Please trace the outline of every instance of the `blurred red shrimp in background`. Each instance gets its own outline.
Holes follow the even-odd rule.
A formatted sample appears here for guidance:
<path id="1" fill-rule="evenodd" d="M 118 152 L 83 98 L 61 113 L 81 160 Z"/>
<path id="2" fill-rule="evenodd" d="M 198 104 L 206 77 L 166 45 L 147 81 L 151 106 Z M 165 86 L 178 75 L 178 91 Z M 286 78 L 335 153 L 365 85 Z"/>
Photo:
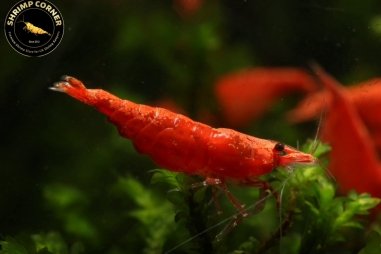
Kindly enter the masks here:
<path id="1" fill-rule="evenodd" d="M 154 105 L 154 106 L 163 108 L 176 113 L 182 114 L 186 114 L 186 112 L 181 106 L 176 103 L 173 99 L 164 97 L 165 98 L 161 98 L 153 103 Z"/>
<path id="2" fill-rule="evenodd" d="M 355 108 L 358 114 L 370 133 L 379 152 L 381 152 L 381 78 L 376 78 L 361 83 L 357 85 L 345 88 L 348 100 Z M 331 107 L 332 101 L 332 93 L 326 90 L 323 90 L 319 92 L 311 94 L 301 101 L 297 107 L 288 113 L 288 117 L 289 121 L 296 123 L 307 121 L 318 118 L 325 107 Z"/>
<path id="3" fill-rule="evenodd" d="M 295 68 L 254 68 L 233 73 L 223 76 L 215 83 L 215 93 L 225 119 L 228 124 L 235 127 L 241 127 L 245 125 L 249 122 L 258 118 L 264 114 L 267 109 L 283 96 L 295 92 L 305 93 L 314 91 L 316 88 L 316 83 L 308 73 L 301 69 Z"/>
<path id="4" fill-rule="evenodd" d="M 377 157 L 372 138 L 361 119 L 360 115 L 357 111 L 349 92 L 330 76 L 317 66 L 314 67 L 315 72 L 322 83 L 327 90 L 326 93 L 329 94 L 330 102 L 322 127 L 322 139 L 330 144 L 332 148 L 330 155 L 330 160 L 329 169 L 336 179 L 339 185 L 340 190 L 345 193 L 353 189 L 359 192 L 366 192 L 377 197 L 381 197 L 381 165 Z M 373 110 L 373 118 L 379 116 L 374 113 L 377 112 Z"/>
<path id="5" fill-rule="evenodd" d="M 203 4 L 203 0 L 173 0 L 173 4 L 176 11 L 183 17 L 190 17 L 197 13 L 202 6 Z"/>

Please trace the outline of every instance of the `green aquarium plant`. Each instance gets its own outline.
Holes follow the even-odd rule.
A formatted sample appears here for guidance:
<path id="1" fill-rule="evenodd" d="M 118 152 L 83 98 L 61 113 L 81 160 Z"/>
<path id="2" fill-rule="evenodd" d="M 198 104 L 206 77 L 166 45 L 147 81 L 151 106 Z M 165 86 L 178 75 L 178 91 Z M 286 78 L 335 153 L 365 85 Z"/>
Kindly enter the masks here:
<path id="1" fill-rule="evenodd" d="M 51 185 L 46 187 L 45 196 L 48 204 L 56 210 L 56 215 L 59 221 L 57 228 L 52 228 L 45 233 L 25 233 L 15 236 L 7 236 L 1 239 L 1 254 L 32 254 L 37 253 L 66 254 L 87 253 L 99 244 L 103 244 L 103 253 L 184 253 L 229 253 L 233 254 L 256 253 L 376 253 L 380 250 L 381 228 L 375 216 L 369 216 L 370 211 L 379 204 L 380 200 L 372 197 L 365 193 L 361 194 L 352 192 L 345 196 L 338 194 L 336 183 L 326 170 L 328 146 L 319 144 L 314 154 L 321 159 L 317 165 L 297 166 L 291 169 L 280 168 L 261 178 L 271 184 L 272 192 L 262 196 L 256 188 L 230 185 L 231 192 L 242 201 L 249 216 L 243 218 L 241 213 L 236 211 L 223 195 L 215 195 L 211 187 L 193 187 L 203 179 L 161 169 L 153 170 L 151 182 L 152 189 L 148 189 L 138 180 L 130 176 L 118 177 L 110 189 L 109 198 L 115 200 L 124 200 L 128 206 L 121 205 L 120 210 L 113 210 L 114 220 L 107 217 L 109 224 L 114 225 L 112 229 L 103 226 L 99 215 L 94 215 L 88 208 L 88 197 L 78 189 L 69 186 Z M 124 236 L 114 241 L 114 246 L 108 246 L 106 233 L 117 229 L 115 225 L 128 220 L 129 225 L 117 231 Z M 306 151 L 311 149 L 312 143 L 302 148 Z M 104 213 L 108 213 L 112 208 L 104 207 Z"/>
<path id="2" fill-rule="evenodd" d="M 252 218 L 240 218 L 240 213 L 230 210 L 228 215 L 222 217 L 218 215 L 220 207 L 215 208 L 212 203 L 218 201 L 213 198 L 210 189 L 205 187 L 196 189 L 190 184 L 201 180 L 164 170 L 155 170 L 153 175 L 152 182 L 166 184 L 170 190 L 167 195 L 169 201 L 174 205 L 175 211 L 176 230 L 187 236 L 176 245 L 171 247 L 167 244 L 167 253 L 175 253 L 180 250 L 198 253 L 314 253 L 351 253 L 355 250 L 365 253 L 370 253 L 381 247 L 375 243 L 380 240 L 379 227 L 369 216 L 370 210 L 379 204 L 380 200 L 364 193 L 360 194 L 352 192 L 345 196 L 340 196 L 337 192 L 337 187 L 333 177 L 327 172 L 325 156 L 330 148 L 326 145 L 320 144 L 315 149 L 314 154 L 321 159 L 321 163 L 309 166 L 296 167 L 291 170 L 281 168 L 266 176 L 262 179 L 270 182 L 273 189 L 273 197 L 267 196 L 255 202 L 256 190 L 252 188 L 239 187 L 235 192 L 247 201 L 247 212 L 252 214 Z M 304 147 L 305 152 L 310 150 L 313 145 L 312 141 Z M 268 203 L 265 209 L 260 208 L 263 203 Z M 235 228 L 232 223 L 238 223 Z"/>

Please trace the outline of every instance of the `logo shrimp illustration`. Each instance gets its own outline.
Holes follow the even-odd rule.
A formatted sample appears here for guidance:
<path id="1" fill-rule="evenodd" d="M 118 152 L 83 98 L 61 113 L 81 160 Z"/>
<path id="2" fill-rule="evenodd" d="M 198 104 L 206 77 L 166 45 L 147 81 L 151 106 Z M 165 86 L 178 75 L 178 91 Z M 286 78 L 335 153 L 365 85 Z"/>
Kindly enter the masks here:
<path id="1" fill-rule="evenodd" d="M 221 128 L 213 128 L 205 124 L 194 121 L 183 115 L 174 113 L 162 108 L 148 106 L 121 99 L 101 89 L 87 89 L 81 81 L 73 77 L 64 76 L 62 81 L 55 83 L 51 90 L 63 92 L 76 99 L 95 108 L 108 117 L 109 121 L 117 127 L 120 135 L 131 140 L 138 151 L 151 157 L 158 165 L 170 170 L 203 177 L 205 181 L 200 184 L 206 186 L 215 186 L 224 192 L 227 198 L 243 216 L 247 215 L 242 205 L 229 191 L 226 184 L 227 181 L 233 181 L 265 190 L 270 188 L 267 182 L 260 181 L 259 177 L 270 172 L 279 166 L 288 167 L 294 164 L 312 164 L 317 160 L 310 154 L 301 152 L 291 147 L 275 141 L 258 138 L 241 133 L 231 129 Z"/>
<path id="2" fill-rule="evenodd" d="M 27 32 L 31 33 L 35 35 L 41 35 L 46 34 L 50 36 L 51 36 L 51 34 L 41 28 L 34 25 L 30 22 L 28 22 L 24 21 L 24 16 L 23 19 L 17 22 L 20 23 L 24 23 L 25 25 L 23 29 L 24 30 Z"/>

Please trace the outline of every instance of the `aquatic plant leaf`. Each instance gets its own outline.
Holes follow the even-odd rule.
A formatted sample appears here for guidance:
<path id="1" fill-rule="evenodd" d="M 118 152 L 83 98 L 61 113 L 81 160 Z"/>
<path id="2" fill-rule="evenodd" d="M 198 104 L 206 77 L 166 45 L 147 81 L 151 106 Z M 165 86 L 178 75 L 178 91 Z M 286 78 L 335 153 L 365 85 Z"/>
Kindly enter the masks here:
<path id="1" fill-rule="evenodd" d="M 282 250 L 282 254 L 296 254 L 300 253 L 300 251 L 302 240 L 302 236 L 299 234 L 291 234 L 287 236 L 282 238 L 280 241 L 280 245 L 278 248 L 278 250 Z M 277 247 L 276 245 L 275 248 Z"/>
<path id="2" fill-rule="evenodd" d="M 36 251 L 39 253 L 44 250 L 48 251 L 49 253 L 56 254 L 68 254 L 68 247 L 64 241 L 59 233 L 55 232 L 49 232 L 51 233 L 41 234 L 36 234 L 31 236 L 36 246 Z"/>
<path id="3" fill-rule="evenodd" d="M 129 212 L 129 215 L 137 219 L 144 227 L 144 232 L 146 245 L 143 252 L 147 254 L 152 253 L 161 253 L 168 234 L 174 229 L 174 220 L 171 214 L 173 214 L 173 208 L 169 203 L 162 199 L 153 192 L 147 189 L 137 180 L 129 177 L 120 177 L 116 185 L 116 188 L 122 191 L 132 199 L 137 204 L 137 208 Z"/>
<path id="4" fill-rule="evenodd" d="M 65 224 L 65 229 L 69 232 L 78 236 L 89 239 L 96 239 L 98 234 L 97 230 L 94 225 L 85 214 L 79 213 L 72 211 L 74 212 L 69 212 L 64 216 Z"/>
<path id="5" fill-rule="evenodd" d="M 65 242 L 60 233 L 52 231 L 52 232 L 36 234 L 29 235 L 23 234 L 14 238 L 10 237 L 6 237 L 5 241 L 0 241 L 0 254 L 80 254 L 84 252 L 84 248 L 83 244 L 79 242 L 75 242 L 71 247 Z"/>
<path id="6" fill-rule="evenodd" d="M 240 254 L 251 253 L 255 251 L 260 245 L 260 243 L 257 239 L 253 237 L 249 237 L 249 239 L 241 243 L 237 250 L 235 250 L 230 254 Z"/>
<path id="7" fill-rule="evenodd" d="M 29 254 L 29 253 L 26 248 L 15 239 L 10 237 L 7 237 L 4 241 L 0 241 L 0 245 L 1 249 L 0 250 L 0 254 Z"/>
<path id="8" fill-rule="evenodd" d="M 44 191 L 44 197 L 47 203 L 50 207 L 55 213 L 58 218 L 63 222 L 65 230 L 70 233 L 83 238 L 92 239 L 96 239 L 98 234 L 97 230 L 93 222 L 89 218 L 86 214 L 86 207 L 89 203 L 89 200 L 83 192 L 73 186 L 61 184 L 53 184 L 45 186 Z"/>
<path id="9" fill-rule="evenodd" d="M 291 251 L 291 253 L 323 253 L 331 248 L 338 249 L 338 245 L 344 251 L 354 247 L 343 244 L 348 237 L 354 237 L 361 232 L 366 224 L 366 221 L 362 215 L 368 214 L 370 210 L 377 206 L 379 200 L 370 196 L 369 194 L 358 194 L 354 192 L 350 192 L 347 196 L 336 196 L 337 187 L 335 182 L 326 174 L 324 169 L 319 165 L 314 165 L 305 167 L 295 167 L 291 173 L 285 172 L 283 168 L 271 173 L 273 176 L 268 178 L 275 189 L 284 186 L 282 198 L 282 213 L 284 218 L 289 213 L 293 213 L 291 227 L 283 231 L 283 239 L 270 239 L 268 245 L 269 253 L 274 253 L 278 250 L 271 241 L 279 244 L 291 235 L 300 235 L 300 247 L 293 250 L 291 246 L 288 249 L 285 247 L 281 249 L 285 251 Z M 355 246 L 361 242 L 361 240 L 350 243 Z M 327 150 L 319 155 L 324 156 Z"/>
<path id="10" fill-rule="evenodd" d="M 326 154 L 331 151 L 332 147 L 331 149 L 330 145 L 319 140 L 309 140 L 302 146 L 301 150 L 305 152 L 309 153 L 313 152 L 313 155 L 318 158 L 325 154 Z"/>
<path id="11" fill-rule="evenodd" d="M 381 252 L 381 241 L 380 243 L 381 235 L 381 226 L 378 224 L 374 224 L 366 238 L 366 244 L 359 252 L 359 254 L 377 254 Z"/>
<path id="12" fill-rule="evenodd" d="M 179 181 L 179 173 L 172 172 L 168 170 L 162 169 L 153 169 L 155 170 L 151 170 L 151 171 L 153 174 L 151 178 L 151 183 L 154 184 L 160 183 L 164 183 L 175 189 L 180 190 L 182 187 L 181 183 Z"/>
<path id="13" fill-rule="evenodd" d="M 76 188 L 72 186 L 61 184 L 51 184 L 53 185 L 49 185 L 44 188 L 44 196 L 47 201 L 51 205 L 57 208 L 58 209 L 65 209 L 73 205 L 83 204 L 87 201 L 84 195 L 81 191 Z"/>

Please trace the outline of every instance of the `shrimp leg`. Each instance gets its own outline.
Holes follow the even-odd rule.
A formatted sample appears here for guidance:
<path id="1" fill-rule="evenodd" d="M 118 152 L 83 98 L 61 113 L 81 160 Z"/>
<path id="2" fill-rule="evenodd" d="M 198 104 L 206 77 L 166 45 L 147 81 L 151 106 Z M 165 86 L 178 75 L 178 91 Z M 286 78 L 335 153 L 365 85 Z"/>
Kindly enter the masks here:
<path id="1" fill-rule="evenodd" d="M 222 191 L 235 208 L 238 210 L 243 217 L 247 217 L 248 213 L 244 210 L 245 205 L 241 204 L 239 200 L 230 192 L 225 182 L 218 178 L 214 178 L 208 177 L 205 180 L 200 183 L 192 184 L 192 188 L 195 188 L 205 186 L 210 186 L 215 187 Z"/>
<path id="2" fill-rule="evenodd" d="M 263 185 L 264 186 L 263 188 L 259 188 L 259 192 L 260 190 L 258 201 L 253 205 L 255 209 L 252 211 L 248 211 L 248 209 L 245 210 L 245 214 L 239 213 L 233 216 L 229 223 L 223 228 L 219 234 L 217 234 L 215 238 L 217 242 L 220 241 L 230 232 L 242 222 L 244 218 L 258 213 L 262 211 L 264 209 L 265 205 L 265 200 L 273 193 L 269 191 L 272 188 L 268 185 Z M 258 181 L 258 185 L 259 185 L 263 182 L 262 181 Z"/>

